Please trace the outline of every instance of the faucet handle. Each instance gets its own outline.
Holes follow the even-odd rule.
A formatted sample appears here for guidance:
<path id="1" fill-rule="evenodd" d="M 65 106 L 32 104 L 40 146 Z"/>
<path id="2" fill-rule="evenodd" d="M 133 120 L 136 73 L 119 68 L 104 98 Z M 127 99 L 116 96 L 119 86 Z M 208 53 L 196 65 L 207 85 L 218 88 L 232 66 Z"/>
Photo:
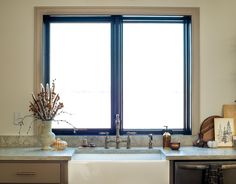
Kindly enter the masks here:
<path id="1" fill-rule="evenodd" d="M 104 148 L 107 149 L 109 148 L 108 145 L 109 140 L 108 142 L 109 136 L 108 138 L 109 132 L 99 132 L 100 135 L 105 135 L 105 139 Z"/>
<path id="2" fill-rule="evenodd" d="M 129 132 L 125 133 L 129 136 L 127 136 L 127 144 L 126 148 L 129 149 L 131 148 L 131 140 L 130 135 L 134 135 L 137 133 L 135 132 Z"/>

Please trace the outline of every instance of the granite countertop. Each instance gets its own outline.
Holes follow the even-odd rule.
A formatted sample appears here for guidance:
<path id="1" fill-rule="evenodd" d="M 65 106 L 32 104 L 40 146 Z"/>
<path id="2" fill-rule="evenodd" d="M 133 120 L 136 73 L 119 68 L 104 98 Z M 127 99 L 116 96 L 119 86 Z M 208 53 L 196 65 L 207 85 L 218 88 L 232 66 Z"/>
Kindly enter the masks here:
<path id="1" fill-rule="evenodd" d="M 71 158 L 74 153 L 74 149 L 72 148 L 66 148 L 65 150 L 61 151 L 56 151 L 52 150 L 48 151 L 41 150 L 41 148 L 2 148 L 1 146 L 0 151 L 0 160 L 71 160 Z"/>
<path id="2" fill-rule="evenodd" d="M 167 160 L 231 160 L 236 159 L 236 149 L 234 148 L 207 148 L 189 147 L 181 147 L 178 151 L 174 151 L 169 149 L 162 149 L 162 151 L 165 156 Z"/>

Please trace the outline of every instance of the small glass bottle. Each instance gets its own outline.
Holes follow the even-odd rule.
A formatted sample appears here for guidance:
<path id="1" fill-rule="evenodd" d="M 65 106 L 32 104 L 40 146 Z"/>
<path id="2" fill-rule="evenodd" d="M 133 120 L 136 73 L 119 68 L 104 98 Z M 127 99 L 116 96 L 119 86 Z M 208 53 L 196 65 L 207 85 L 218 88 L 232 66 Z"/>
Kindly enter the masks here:
<path id="1" fill-rule="evenodd" d="M 163 148 L 170 148 L 171 136 L 170 132 L 169 134 L 168 126 L 164 126 L 165 128 L 163 135 Z"/>

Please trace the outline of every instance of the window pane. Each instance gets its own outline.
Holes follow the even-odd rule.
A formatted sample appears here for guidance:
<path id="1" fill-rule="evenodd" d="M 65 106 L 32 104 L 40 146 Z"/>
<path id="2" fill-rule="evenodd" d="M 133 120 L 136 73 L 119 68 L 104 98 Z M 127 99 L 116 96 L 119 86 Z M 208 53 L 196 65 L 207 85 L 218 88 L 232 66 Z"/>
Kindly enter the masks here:
<path id="1" fill-rule="evenodd" d="M 111 94 L 110 87 L 110 31 L 110 23 L 51 23 L 50 30 L 50 80 L 56 79 L 56 91 L 60 92 L 61 100 L 65 106 L 64 110 L 72 114 L 70 115 L 65 114 L 59 118 L 61 119 L 65 119 L 78 128 L 110 128 L 110 124 L 111 105 L 110 98 Z M 58 124 L 54 123 L 53 128 L 72 128 L 62 123 Z"/>
<path id="2" fill-rule="evenodd" d="M 171 128 L 183 128 L 184 104 L 184 87 L 183 42 L 183 24 L 169 24 L 165 23 L 161 24 L 149 23 L 125 23 L 123 27 L 124 28 L 123 53 L 124 53 L 123 60 L 123 125 L 124 129 L 146 129 L 163 128 L 164 125 L 168 125 Z"/>

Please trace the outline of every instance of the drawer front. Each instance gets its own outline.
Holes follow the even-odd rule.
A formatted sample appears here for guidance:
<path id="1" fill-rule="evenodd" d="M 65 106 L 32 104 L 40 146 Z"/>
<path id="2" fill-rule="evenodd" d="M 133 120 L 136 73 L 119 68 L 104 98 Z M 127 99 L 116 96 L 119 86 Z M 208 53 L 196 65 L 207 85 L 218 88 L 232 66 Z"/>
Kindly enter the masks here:
<path id="1" fill-rule="evenodd" d="M 48 183 L 46 184 L 53 183 L 60 183 L 60 164 L 58 163 L 0 163 L 0 183 Z"/>

